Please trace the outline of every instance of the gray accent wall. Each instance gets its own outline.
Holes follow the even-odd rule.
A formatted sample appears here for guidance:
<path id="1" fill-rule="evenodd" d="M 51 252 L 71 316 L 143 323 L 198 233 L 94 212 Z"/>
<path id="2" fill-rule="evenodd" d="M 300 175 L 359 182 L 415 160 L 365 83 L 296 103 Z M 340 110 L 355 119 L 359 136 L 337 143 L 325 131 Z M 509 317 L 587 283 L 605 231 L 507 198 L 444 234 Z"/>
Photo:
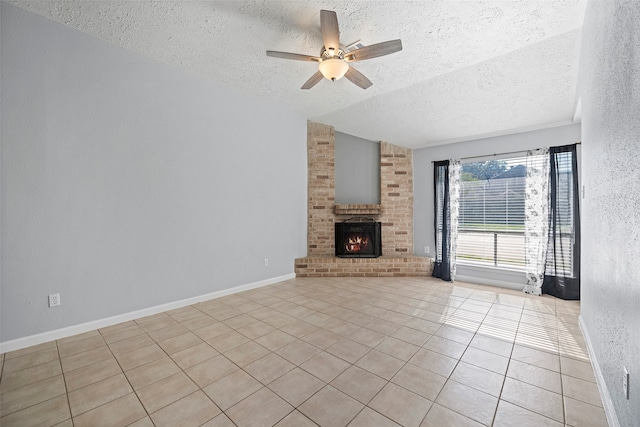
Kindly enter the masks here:
<path id="1" fill-rule="evenodd" d="M 582 296 L 581 313 L 584 330 L 590 341 L 620 426 L 635 427 L 640 425 L 640 178 L 638 164 L 640 152 L 640 1 L 590 1 L 587 6 L 583 34 L 579 87 L 582 103 L 583 162 L 585 194 L 583 201 L 582 276 Z M 630 372 L 629 399 L 624 398 L 622 389 L 623 365 Z"/>
<path id="2" fill-rule="evenodd" d="M 171 66 L 156 62 L 1 2 L 0 6 L 1 26 L 1 227 L 1 316 L 0 343 L 293 273 L 294 259 L 306 255 L 306 118 L 277 105 L 245 96 Z M 61 293 L 61 307 L 47 308 L 47 294 Z"/>
<path id="3" fill-rule="evenodd" d="M 522 151 L 549 146 L 555 146 L 572 144 L 580 141 L 580 123 L 558 127 L 457 143 L 414 150 L 413 156 L 414 162 L 414 254 L 422 256 L 435 256 L 434 219 L 434 204 L 433 161 L 476 156 L 482 156 L 515 151 Z M 507 270 L 490 269 L 458 265 L 457 275 L 466 279 L 473 278 L 476 283 L 491 283 L 516 288 L 527 283 L 524 273 Z M 477 161 L 490 160 L 500 158 L 491 156 L 477 159 Z M 430 248 L 428 254 L 423 250 L 426 245 Z"/>
<path id="4" fill-rule="evenodd" d="M 335 204 L 380 204 L 380 143 L 364 139 L 336 131 L 335 136 Z"/>

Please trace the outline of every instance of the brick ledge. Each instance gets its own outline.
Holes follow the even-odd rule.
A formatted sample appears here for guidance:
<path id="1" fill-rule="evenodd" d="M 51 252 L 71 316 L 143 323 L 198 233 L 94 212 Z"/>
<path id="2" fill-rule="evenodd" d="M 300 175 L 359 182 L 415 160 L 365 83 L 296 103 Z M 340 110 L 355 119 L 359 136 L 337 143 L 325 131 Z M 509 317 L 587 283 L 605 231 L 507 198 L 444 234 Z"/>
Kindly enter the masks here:
<path id="1" fill-rule="evenodd" d="M 335 204 L 334 207 L 334 213 L 337 215 L 382 215 L 382 205 L 378 204 Z"/>
<path id="2" fill-rule="evenodd" d="M 433 265 L 433 258 L 421 257 L 412 255 L 400 256 L 384 256 L 377 258 L 340 258 L 330 255 L 314 255 L 302 258 L 295 259 L 295 272 L 297 277 L 392 277 L 415 276 L 431 276 Z"/>

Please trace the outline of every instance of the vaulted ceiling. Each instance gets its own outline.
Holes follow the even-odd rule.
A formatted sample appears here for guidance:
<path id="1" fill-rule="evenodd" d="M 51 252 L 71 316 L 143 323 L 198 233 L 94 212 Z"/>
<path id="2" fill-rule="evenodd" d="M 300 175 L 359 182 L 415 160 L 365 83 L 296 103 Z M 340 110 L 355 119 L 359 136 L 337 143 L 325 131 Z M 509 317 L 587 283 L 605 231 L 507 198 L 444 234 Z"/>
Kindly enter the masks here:
<path id="1" fill-rule="evenodd" d="M 332 125 L 339 131 L 372 140 L 384 140 L 399 145 L 415 148 L 573 123 L 574 119 L 581 33 L 586 0 L 484 1 L 480 0 L 368 1 L 18 1 L 11 3 L 55 21 L 162 62 L 176 66 L 243 93 L 268 100 L 295 110 L 309 119 Z M 319 13 L 321 9 L 336 10 L 341 42 L 346 45 L 358 40 L 367 45 L 398 38 L 402 39 L 403 51 L 356 63 L 355 67 L 374 83 L 365 91 L 344 79 L 333 82 L 324 80 L 309 91 L 299 88 L 317 69 L 316 63 L 266 57 L 265 50 L 274 50 L 319 56 L 322 43 Z"/>

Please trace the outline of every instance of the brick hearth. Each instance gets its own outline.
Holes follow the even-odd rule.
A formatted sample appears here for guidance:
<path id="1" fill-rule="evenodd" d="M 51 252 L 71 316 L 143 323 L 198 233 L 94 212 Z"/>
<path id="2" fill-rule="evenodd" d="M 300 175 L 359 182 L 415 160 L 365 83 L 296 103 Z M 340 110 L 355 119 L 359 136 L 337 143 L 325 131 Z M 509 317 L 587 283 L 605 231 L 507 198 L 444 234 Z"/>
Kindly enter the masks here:
<path id="1" fill-rule="evenodd" d="M 296 275 L 300 277 L 347 276 L 419 276 L 430 275 L 432 267 L 431 258 L 413 256 L 413 187 L 412 150 L 384 142 L 380 142 L 380 184 L 381 192 L 380 205 L 335 205 L 335 142 L 334 127 L 308 121 L 308 257 L 294 260 Z M 334 236 L 334 224 L 355 216 L 364 214 L 382 223 L 382 244 L 383 256 L 378 258 L 357 258 L 343 259 L 335 257 Z"/>
<path id="2" fill-rule="evenodd" d="M 295 272 L 297 277 L 387 277 L 410 276 L 423 276 L 430 275 L 432 270 L 431 258 L 412 256 L 384 256 L 377 258 L 340 258 L 329 255 L 319 255 L 295 259 Z"/>

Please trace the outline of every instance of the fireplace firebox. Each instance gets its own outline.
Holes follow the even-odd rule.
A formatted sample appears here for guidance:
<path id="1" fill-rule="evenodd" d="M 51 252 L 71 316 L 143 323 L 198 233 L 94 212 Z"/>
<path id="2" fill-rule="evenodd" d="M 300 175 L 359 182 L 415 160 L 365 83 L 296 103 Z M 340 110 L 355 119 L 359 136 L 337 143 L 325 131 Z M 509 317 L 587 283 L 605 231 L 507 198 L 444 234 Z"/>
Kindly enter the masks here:
<path id="1" fill-rule="evenodd" d="M 375 258 L 382 255 L 381 244 L 381 223 L 368 218 L 352 218 L 340 223 L 335 223 L 335 254 L 338 257 L 351 258 Z"/>

